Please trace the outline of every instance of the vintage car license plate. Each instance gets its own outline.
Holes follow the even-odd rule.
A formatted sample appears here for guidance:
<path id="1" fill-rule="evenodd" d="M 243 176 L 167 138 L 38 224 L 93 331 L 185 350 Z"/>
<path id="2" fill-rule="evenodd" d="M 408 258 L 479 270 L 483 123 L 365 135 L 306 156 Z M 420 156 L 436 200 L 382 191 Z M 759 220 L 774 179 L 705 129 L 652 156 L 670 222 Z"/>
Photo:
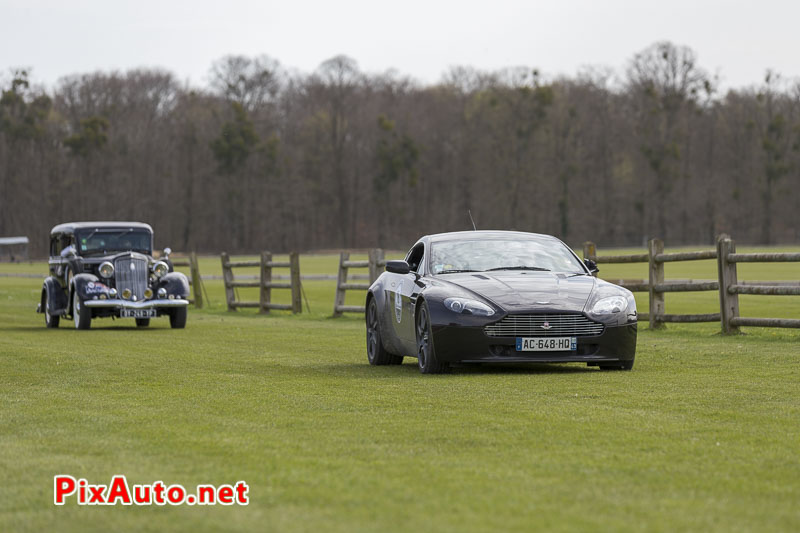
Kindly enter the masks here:
<path id="1" fill-rule="evenodd" d="M 516 351 L 575 351 L 577 347 L 577 337 L 555 337 L 543 338 L 545 337 L 532 338 L 516 337 Z"/>
<path id="2" fill-rule="evenodd" d="M 124 318 L 126 317 L 139 318 L 151 318 L 156 317 L 156 309 L 122 309 L 120 312 L 120 316 Z"/>

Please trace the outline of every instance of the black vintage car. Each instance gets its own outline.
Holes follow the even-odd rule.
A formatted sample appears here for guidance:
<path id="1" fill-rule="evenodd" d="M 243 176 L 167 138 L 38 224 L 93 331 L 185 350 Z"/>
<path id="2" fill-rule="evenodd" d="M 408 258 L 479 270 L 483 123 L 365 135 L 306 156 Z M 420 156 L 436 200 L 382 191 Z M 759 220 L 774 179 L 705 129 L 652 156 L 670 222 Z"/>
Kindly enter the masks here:
<path id="1" fill-rule="evenodd" d="M 49 276 L 44 280 L 37 312 L 44 313 L 46 327 L 57 328 L 61 317 L 72 318 L 76 329 L 89 329 L 93 318 L 109 317 L 120 318 L 134 318 L 138 327 L 147 327 L 153 317 L 168 315 L 172 328 L 184 328 L 186 323 L 189 289 L 188 279 L 183 273 L 173 271 L 168 248 L 164 250 L 164 259 L 156 260 L 153 256 L 153 230 L 148 224 L 133 222 L 75 222 L 57 225 L 51 230 L 50 243 Z"/>
<path id="2" fill-rule="evenodd" d="M 404 356 L 416 357 L 422 373 L 438 373 L 446 371 L 451 363 L 581 362 L 607 369 L 631 369 L 634 363 L 637 333 L 637 312 L 633 294 L 628 290 L 596 278 L 592 274 L 598 270 L 592 261 L 582 261 L 561 240 L 548 235 L 501 231 L 473 231 L 432 235 L 421 238 L 408 253 L 404 261 L 388 261 L 385 272 L 370 286 L 366 301 L 367 356 L 372 365 L 400 364 Z"/>

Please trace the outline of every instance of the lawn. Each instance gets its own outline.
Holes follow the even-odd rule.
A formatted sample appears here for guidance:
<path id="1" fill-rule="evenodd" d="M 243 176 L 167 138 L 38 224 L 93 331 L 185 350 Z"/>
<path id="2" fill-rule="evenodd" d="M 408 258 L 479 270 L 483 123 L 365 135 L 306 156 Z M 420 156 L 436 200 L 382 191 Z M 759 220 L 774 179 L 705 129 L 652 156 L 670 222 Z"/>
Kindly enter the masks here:
<path id="1" fill-rule="evenodd" d="M 421 376 L 410 358 L 401 367 L 371 367 L 366 363 L 363 320 L 358 316 L 330 319 L 335 284 L 329 280 L 303 283 L 312 313 L 259 315 L 251 310 L 226 313 L 221 281 L 205 282 L 212 306 L 190 311 L 187 329 L 173 332 L 163 318 L 144 331 L 131 327 L 131 321 L 96 321 L 91 331 L 46 330 L 35 308 L 41 280 L 0 276 L 0 531 L 88 530 L 467 531 L 511 530 L 798 531 L 800 520 L 800 330 L 745 328 L 746 335 L 722 337 L 717 324 L 675 325 L 654 333 L 641 324 L 636 365 L 632 372 L 605 372 L 579 365 L 460 367 L 447 376 Z M 72 498 L 62 507 L 53 506 L 53 475 L 63 473 L 106 484 L 113 474 L 125 473 L 130 483 L 224 484 L 244 480 L 250 485 L 250 506 L 78 507 Z M 800 316 L 800 297 L 753 297 L 743 301 L 742 316 Z M 717 294 L 667 295 L 667 312 L 713 312 Z M 739 279 L 799 279 L 797 264 L 755 266 Z M 667 277 L 715 278 L 714 262 L 667 264 Z M 303 273 L 336 273 L 336 256 L 302 257 Z M 645 265 L 601 265 L 602 277 L 646 277 Z M 42 263 L 0 266 L 0 272 L 46 272 Z M 218 258 L 203 258 L 202 274 L 219 274 Z"/>

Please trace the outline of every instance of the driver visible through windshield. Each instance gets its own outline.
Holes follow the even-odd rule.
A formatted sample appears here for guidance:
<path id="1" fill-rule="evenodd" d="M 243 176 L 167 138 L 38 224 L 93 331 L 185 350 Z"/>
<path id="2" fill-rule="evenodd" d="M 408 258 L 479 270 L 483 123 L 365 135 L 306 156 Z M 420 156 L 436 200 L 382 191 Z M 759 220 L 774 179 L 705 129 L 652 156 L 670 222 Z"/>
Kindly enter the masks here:
<path id="1" fill-rule="evenodd" d="M 76 238 L 79 249 L 82 254 L 101 253 L 132 251 L 151 254 L 151 242 L 152 238 L 149 232 L 142 230 L 124 229 L 95 229 L 76 232 Z"/>
<path id="2" fill-rule="evenodd" d="M 516 240 L 495 239 L 491 240 L 469 240 L 436 242 L 432 244 L 431 269 L 434 274 L 442 274 L 462 272 L 478 272 L 508 270 L 552 271 L 574 274 L 585 274 L 585 268 L 566 246 L 559 242 L 524 239 Z"/>

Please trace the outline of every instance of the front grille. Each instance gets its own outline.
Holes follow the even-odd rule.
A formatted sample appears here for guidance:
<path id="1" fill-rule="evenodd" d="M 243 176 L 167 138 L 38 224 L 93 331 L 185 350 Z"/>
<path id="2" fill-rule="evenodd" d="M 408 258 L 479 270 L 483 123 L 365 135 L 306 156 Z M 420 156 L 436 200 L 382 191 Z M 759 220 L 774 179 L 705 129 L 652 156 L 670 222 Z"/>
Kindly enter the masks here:
<path id="1" fill-rule="evenodd" d="M 485 335 L 492 337 L 540 337 L 571 336 L 580 337 L 601 335 L 604 330 L 604 325 L 592 321 L 580 314 L 521 314 L 517 315 L 509 315 L 497 322 L 484 327 Z"/>
<path id="2" fill-rule="evenodd" d="M 134 257 L 122 257 L 115 260 L 115 277 L 116 289 L 120 295 L 125 288 L 130 289 L 132 294 L 138 300 L 144 299 L 144 292 L 147 287 L 148 272 L 146 260 Z"/>

